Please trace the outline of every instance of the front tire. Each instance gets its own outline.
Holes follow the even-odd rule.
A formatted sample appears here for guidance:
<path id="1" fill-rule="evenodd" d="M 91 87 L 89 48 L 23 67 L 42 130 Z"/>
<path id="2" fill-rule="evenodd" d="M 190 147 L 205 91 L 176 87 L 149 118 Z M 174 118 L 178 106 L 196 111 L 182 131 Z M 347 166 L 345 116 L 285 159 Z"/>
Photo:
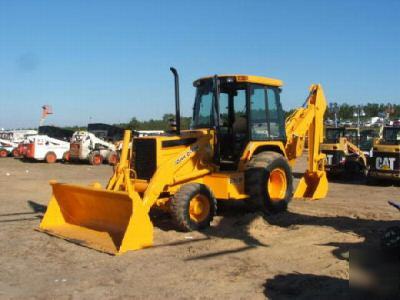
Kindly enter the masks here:
<path id="1" fill-rule="evenodd" d="M 46 162 L 50 164 L 55 163 L 57 159 L 57 157 L 55 153 L 53 152 L 48 152 L 45 157 Z"/>
<path id="2" fill-rule="evenodd" d="M 253 156 L 246 167 L 245 176 L 245 187 L 246 193 L 250 196 L 247 201 L 251 207 L 261 210 L 265 213 L 272 212 L 278 212 L 286 210 L 293 194 L 293 184 L 292 171 L 286 158 L 278 153 L 270 151 L 264 151 Z"/>
<path id="3" fill-rule="evenodd" d="M 98 152 L 92 152 L 89 156 L 89 162 L 90 164 L 95 166 L 100 165 L 103 163 L 103 159 L 104 160 L 102 155 Z"/>
<path id="4" fill-rule="evenodd" d="M 108 156 L 107 159 L 108 164 L 113 166 L 117 165 L 118 161 L 119 161 L 119 157 L 117 152 L 113 151 L 111 151 Z"/>
<path id="5" fill-rule="evenodd" d="M 3 158 L 8 156 L 8 151 L 4 149 L 0 150 L 0 157 L 2 157 Z"/>
<path id="6" fill-rule="evenodd" d="M 189 231 L 200 230 L 209 227 L 217 210 L 217 203 L 214 196 L 208 187 L 202 184 L 194 183 L 190 183 L 188 184 L 182 185 L 178 192 L 174 196 L 171 203 L 171 214 L 177 225 L 182 231 Z"/>

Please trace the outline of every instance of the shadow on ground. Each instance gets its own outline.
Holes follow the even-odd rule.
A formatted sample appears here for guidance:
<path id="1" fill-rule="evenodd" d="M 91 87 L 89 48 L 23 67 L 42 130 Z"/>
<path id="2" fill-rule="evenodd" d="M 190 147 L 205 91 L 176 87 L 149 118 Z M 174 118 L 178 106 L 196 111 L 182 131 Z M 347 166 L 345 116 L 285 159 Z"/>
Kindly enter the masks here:
<path id="1" fill-rule="evenodd" d="M 264 293 L 267 298 L 272 300 L 289 299 L 348 299 L 349 295 L 349 284 L 348 280 L 325 276 L 320 276 L 311 274 L 292 273 L 288 274 L 277 275 L 273 278 L 266 281 L 264 285 Z"/>
<path id="2" fill-rule="evenodd" d="M 42 219 L 43 215 L 47 208 L 46 206 L 42 205 L 28 199 L 27 203 L 31 210 L 32 211 L 26 211 L 0 214 L 0 223 L 10 223 L 14 222 L 31 221 L 35 220 Z"/>
<path id="3" fill-rule="evenodd" d="M 314 216 L 295 213 L 289 211 L 277 214 L 264 215 L 259 212 L 255 212 L 249 211 L 244 203 L 232 201 L 234 202 L 228 202 L 220 203 L 217 214 L 223 217 L 216 226 L 213 226 L 203 231 L 205 237 L 199 239 L 175 242 L 161 246 L 166 246 L 193 243 L 214 238 L 233 239 L 243 241 L 243 246 L 236 249 L 230 249 L 219 252 L 211 253 L 190 258 L 190 260 L 194 260 L 211 258 L 222 255 L 235 253 L 249 250 L 259 247 L 268 247 L 249 233 L 249 227 L 254 220 L 258 218 L 263 218 L 270 225 L 277 226 L 291 230 L 297 230 L 299 226 L 313 226 L 330 227 L 340 232 L 357 234 L 362 240 L 362 242 L 356 243 L 327 243 L 319 246 L 335 247 L 331 254 L 341 260 L 349 260 L 349 250 L 362 250 L 369 251 L 372 249 L 379 249 L 379 243 L 381 235 L 386 228 L 399 225 L 400 221 L 388 221 L 353 218 L 345 216 Z M 6 222 L 30 220 L 36 220 L 42 217 L 47 207 L 32 201 L 27 202 L 32 211 L 26 212 L 22 212 L 0 215 L 0 222 Z M 178 230 L 172 221 L 168 214 L 157 212 L 152 212 L 151 215 L 153 224 L 163 231 Z M 21 216 L 23 217 L 13 220 L 6 217 Z M 28 218 L 25 217 L 31 215 L 33 216 Z"/>

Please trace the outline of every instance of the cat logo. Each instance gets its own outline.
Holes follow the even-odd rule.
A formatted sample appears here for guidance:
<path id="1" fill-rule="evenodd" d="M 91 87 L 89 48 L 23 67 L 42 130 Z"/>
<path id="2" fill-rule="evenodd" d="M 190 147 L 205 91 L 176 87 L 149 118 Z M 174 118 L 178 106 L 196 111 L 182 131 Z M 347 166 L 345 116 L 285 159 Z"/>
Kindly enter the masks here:
<path id="1" fill-rule="evenodd" d="M 394 170 L 394 163 L 396 159 L 397 158 L 391 157 L 392 158 L 382 157 L 377 157 L 376 160 L 376 169 L 381 170 Z"/>

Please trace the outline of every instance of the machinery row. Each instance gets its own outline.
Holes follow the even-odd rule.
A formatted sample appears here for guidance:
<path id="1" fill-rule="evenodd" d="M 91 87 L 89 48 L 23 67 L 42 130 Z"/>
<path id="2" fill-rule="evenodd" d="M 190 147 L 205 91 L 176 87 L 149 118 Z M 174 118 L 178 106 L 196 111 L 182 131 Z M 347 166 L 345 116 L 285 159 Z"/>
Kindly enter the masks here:
<path id="1" fill-rule="evenodd" d="M 38 131 L 32 130 L 24 130 L 6 131 L 0 132 L 0 157 L 12 156 L 28 160 L 44 161 L 48 163 L 53 163 L 57 161 L 70 162 L 74 162 L 81 161 L 90 163 L 92 165 L 99 165 L 105 162 L 114 166 L 118 161 L 121 148 L 121 142 L 124 130 L 118 127 L 100 123 L 88 124 L 87 131 L 73 131 L 52 126 L 40 126 Z M 138 132 L 135 135 L 145 135 L 150 133 L 148 131 Z"/>
<path id="2" fill-rule="evenodd" d="M 349 176 L 359 175 L 366 176 L 369 182 L 373 183 L 380 180 L 400 180 L 400 126 L 382 126 L 379 132 L 372 129 L 362 130 L 355 128 L 342 127 L 338 128 L 326 128 L 325 133 L 324 141 L 321 145 L 321 150 L 326 156 L 326 170 L 332 177 L 344 175 Z"/>

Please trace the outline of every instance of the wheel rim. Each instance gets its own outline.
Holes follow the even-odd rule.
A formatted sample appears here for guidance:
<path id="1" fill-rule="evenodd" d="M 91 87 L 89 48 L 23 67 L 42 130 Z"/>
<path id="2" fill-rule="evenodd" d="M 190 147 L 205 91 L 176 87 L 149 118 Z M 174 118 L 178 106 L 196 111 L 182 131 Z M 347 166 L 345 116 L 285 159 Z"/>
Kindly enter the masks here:
<path id="1" fill-rule="evenodd" d="M 190 219 L 193 221 L 197 222 L 201 222 L 205 220 L 209 215 L 210 211 L 210 204 L 208 199 L 205 195 L 197 194 L 196 196 L 191 199 L 189 209 Z"/>
<path id="2" fill-rule="evenodd" d="M 7 156 L 7 152 L 5 150 L 1 150 L 0 153 L 0 157 L 6 157 Z"/>
<path id="3" fill-rule="evenodd" d="M 275 201 L 279 201 L 284 199 L 286 195 L 287 185 L 287 181 L 286 174 L 283 169 L 278 168 L 271 170 L 269 177 L 267 185 L 269 196 L 271 200 Z"/>
<path id="4" fill-rule="evenodd" d="M 19 155 L 19 153 L 17 149 L 14 149 L 13 151 L 13 155 L 14 157 L 18 157 Z"/>

